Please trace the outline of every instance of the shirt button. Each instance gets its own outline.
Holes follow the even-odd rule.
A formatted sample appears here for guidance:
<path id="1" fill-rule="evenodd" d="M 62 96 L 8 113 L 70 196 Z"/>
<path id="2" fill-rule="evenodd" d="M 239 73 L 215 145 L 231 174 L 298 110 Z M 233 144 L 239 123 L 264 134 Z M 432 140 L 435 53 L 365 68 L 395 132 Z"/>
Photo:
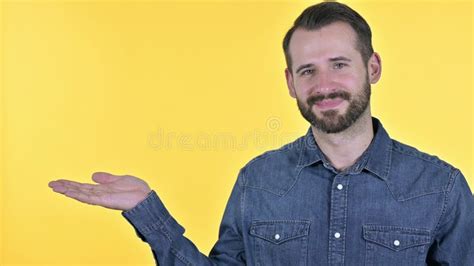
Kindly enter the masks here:
<path id="1" fill-rule="evenodd" d="M 275 234 L 274 238 L 276 239 L 274 240 L 279 240 L 280 239 L 280 235 L 279 234 Z"/>
<path id="2" fill-rule="evenodd" d="M 337 187 L 338 190 L 342 190 L 343 186 L 342 184 L 338 184 Z"/>
<path id="3" fill-rule="evenodd" d="M 399 246 L 400 245 L 400 241 L 398 240 L 396 240 L 392 243 L 396 246 Z"/>
<path id="4" fill-rule="evenodd" d="M 334 235 L 335 238 L 340 238 L 340 233 L 338 232 L 337 231 Z"/>

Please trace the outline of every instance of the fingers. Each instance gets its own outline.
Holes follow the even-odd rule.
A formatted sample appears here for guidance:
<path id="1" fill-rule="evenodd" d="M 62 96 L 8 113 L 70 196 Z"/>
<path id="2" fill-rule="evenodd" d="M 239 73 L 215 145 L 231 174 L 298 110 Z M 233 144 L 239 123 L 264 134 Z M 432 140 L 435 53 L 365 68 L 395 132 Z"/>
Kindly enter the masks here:
<path id="1" fill-rule="evenodd" d="M 49 182 L 48 186 L 52 188 L 56 192 L 63 194 L 68 197 L 73 198 L 79 201 L 90 204 L 95 205 L 101 204 L 102 200 L 102 196 L 106 190 L 106 188 L 99 186 L 101 185 L 85 184 L 69 180 L 60 179 L 58 180 Z"/>
<path id="2" fill-rule="evenodd" d="M 81 191 L 73 190 L 69 190 L 71 191 L 67 191 L 64 195 L 77 200 L 81 202 L 93 205 L 103 205 L 102 201 L 101 196 L 88 193 L 85 193 Z"/>
<path id="3" fill-rule="evenodd" d="M 98 183 L 104 184 L 113 182 L 121 178 L 121 176 L 118 176 L 104 172 L 94 172 L 92 176 L 92 180 Z"/>
<path id="4" fill-rule="evenodd" d="M 64 194 L 69 191 L 70 192 L 72 191 L 79 192 L 92 195 L 96 195 L 99 193 L 107 190 L 106 188 L 100 185 L 89 184 L 81 183 L 69 180 L 59 179 L 60 180 L 53 181 L 48 184 L 53 190 L 53 191 Z"/>

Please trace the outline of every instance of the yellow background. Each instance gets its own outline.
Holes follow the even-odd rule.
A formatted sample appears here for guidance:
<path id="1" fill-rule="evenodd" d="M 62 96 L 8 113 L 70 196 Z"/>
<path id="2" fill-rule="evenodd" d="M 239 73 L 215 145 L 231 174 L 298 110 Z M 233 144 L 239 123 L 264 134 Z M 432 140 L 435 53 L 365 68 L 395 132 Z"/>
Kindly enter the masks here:
<path id="1" fill-rule="evenodd" d="M 1 152 L 1 244 L 0 265 L 32 264 L 36 265 L 131 264 L 155 265 L 148 244 L 142 242 L 118 211 L 83 204 L 52 192 L 47 184 L 50 180 L 62 178 L 91 183 L 91 174 L 96 171 L 134 175 L 144 179 L 156 190 L 172 214 L 186 229 L 186 235 L 207 255 L 215 241 L 222 213 L 238 171 L 247 161 L 266 150 L 278 147 L 305 133 L 308 125 L 299 112 L 293 99 L 288 95 L 283 72 L 285 67 L 281 43 L 284 35 L 300 12 L 314 1 L 210 1 L 206 2 L 140 1 L 3 1 L 1 5 Z M 382 80 L 373 87 L 373 114 L 379 117 L 392 137 L 446 160 L 461 169 L 473 188 L 473 170 L 472 21 L 473 7 L 471 2 L 439 1 L 404 1 L 385 3 L 378 1 L 346 1 L 364 16 L 372 27 L 374 48 L 381 54 L 383 65 Z"/>

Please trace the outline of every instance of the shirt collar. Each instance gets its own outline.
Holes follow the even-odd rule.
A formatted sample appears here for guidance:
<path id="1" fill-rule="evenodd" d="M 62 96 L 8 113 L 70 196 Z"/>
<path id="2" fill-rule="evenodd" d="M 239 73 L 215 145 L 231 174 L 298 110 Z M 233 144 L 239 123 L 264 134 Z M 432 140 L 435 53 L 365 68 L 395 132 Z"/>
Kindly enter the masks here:
<path id="1" fill-rule="evenodd" d="M 377 118 L 372 117 L 373 128 L 375 133 L 370 145 L 360 158 L 351 169 L 358 172 L 364 169 L 368 170 L 382 179 L 386 181 L 390 169 L 391 153 L 392 141 L 382 124 Z M 315 140 L 310 126 L 306 134 L 302 139 L 302 147 L 301 149 L 297 167 L 304 167 L 322 161 L 323 163 L 327 163 L 324 155 L 318 146 Z"/>

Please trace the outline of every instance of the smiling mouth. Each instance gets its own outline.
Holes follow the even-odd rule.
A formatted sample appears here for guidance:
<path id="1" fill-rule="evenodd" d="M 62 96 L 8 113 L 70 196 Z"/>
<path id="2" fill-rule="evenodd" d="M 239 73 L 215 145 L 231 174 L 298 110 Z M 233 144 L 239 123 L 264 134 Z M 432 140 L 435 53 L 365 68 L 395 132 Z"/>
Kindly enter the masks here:
<path id="1" fill-rule="evenodd" d="M 345 99 L 339 98 L 334 98 L 332 99 L 326 99 L 319 101 L 318 101 L 313 105 L 316 105 L 317 108 L 323 110 L 333 109 L 339 106 L 344 100 Z"/>

